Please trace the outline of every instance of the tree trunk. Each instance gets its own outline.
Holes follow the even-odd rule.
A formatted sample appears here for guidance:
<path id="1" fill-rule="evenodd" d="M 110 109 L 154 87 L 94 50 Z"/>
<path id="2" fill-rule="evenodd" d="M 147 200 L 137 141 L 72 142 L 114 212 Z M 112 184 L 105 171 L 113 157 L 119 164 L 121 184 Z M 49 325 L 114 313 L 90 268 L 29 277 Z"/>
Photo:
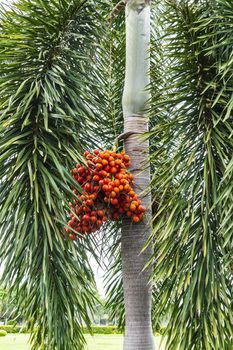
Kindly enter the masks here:
<path id="1" fill-rule="evenodd" d="M 147 209 L 146 217 L 143 222 L 132 224 L 131 219 L 124 219 L 122 227 L 122 250 L 123 272 L 123 279 L 126 319 L 126 329 L 124 341 L 124 350 L 154 350 L 154 343 L 151 322 L 151 286 L 149 282 L 150 274 L 150 269 L 143 271 L 145 265 L 152 253 L 151 247 L 142 253 L 142 250 L 151 232 L 151 229 L 148 222 L 151 217 L 151 199 L 150 194 L 141 194 L 149 184 L 150 180 L 150 172 L 148 164 L 148 159 L 149 153 L 147 140 L 143 142 L 140 134 L 148 131 L 148 123 L 145 113 L 149 96 L 146 88 L 149 83 L 149 56 L 150 34 L 150 4 L 148 0 L 128 0 L 126 7 L 126 71 L 123 101 L 125 144 L 126 153 L 130 156 L 132 163 L 131 170 L 135 177 L 135 190 L 141 197 L 143 204 Z"/>

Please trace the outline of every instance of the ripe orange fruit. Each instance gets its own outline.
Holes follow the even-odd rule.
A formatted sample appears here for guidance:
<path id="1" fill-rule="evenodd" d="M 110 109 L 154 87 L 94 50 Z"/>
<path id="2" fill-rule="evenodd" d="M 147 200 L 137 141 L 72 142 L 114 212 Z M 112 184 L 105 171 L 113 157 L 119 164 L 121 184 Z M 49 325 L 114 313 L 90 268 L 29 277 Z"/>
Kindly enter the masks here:
<path id="1" fill-rule="evenodd" d="M 123 178 L 120 180 L 120 182 L 123 186 L 127 184 L 127 180 Z"/>
<path id="2" fill-rule="evenodd" d="M 84 187 L 84 188 L 86 191 L 90 191 L 91 187 L 90 183 L 86 183 Z"/>
<path id="3" fill-rule="evenodd" d="M 103 165 L 108 165 L 108 163 L 107 159 L 103 159 L 102 162 Z"/>
<path id="4" fill-rule="evenodd" d="M 123 177 L 124 176 L 120 173 L 116 174 L 115 178 L 116 176 L 116 180 L 117 179 L 121 180 Z"/>
<path id="5" fill-rule="evenodd" d="M 97 218 L 95 216 L 91 216 L 91 222 L 93 222 L 93 223 L 97 221 Z"/>
<path id="6" fill-rule="evenodd" d="M 130 163 L 130 157 L 123 151 L 119 153 L 107 150 L 102 151 L 94 150 L 91 152 L 87 151 L 83 154 L 86 159 L 85 166 L 77 163 L 71 173 L 73 177 L 84 190 L 81 195 L 76 189 L 72 189 L 75 196 L 69 204 L 71 211 L 70 218 L 68 225 L 65 229 L 71 239 L 83 237 L 81 235 L 72 233 L 69 228 L 70 227 L 77 232 L 89 234 L 98 230 L 105 221 L 112 220 L 117 221 L 123 213 L 134 222 L 139 222 L 143 216 L 146 209 L 141 204 L 141 202 L 133 189 L 135 184 L 131 173 L 127 169 Z"/>
<path id="7" fill-rule="evenodd" d="M 111 200 L 111 204 L 116 205 L 118 204 L 118 199 L 116 198 L 112 198 Z"/>
<path id="8" fill-rule="evenodd" d="M 102 167 L 103 167 L 101 163 L 97 163 L 96 166 L 97 169 L 102 169 Z"/>
<path id="9" fill-rule="evenodd" d="M 108 190 L 108 185 L 106 183 L 105 186 L 104 184 L 102 188 L 104 192 L 107 192 Z"/>
<path id="10" fill-rule="evenodd" d="M 119 179 L 115 179 L 114 182 L 115 186 L 119 187 L 120 186 L 120 182 Z"/>
<path id="11" fill-rule="evenodd" d="M 114 187 L 114 189 L 113 189 L 116 194 L 118 194 L 120 190 L 119 189 L 118 187 Z"/>
<path id="12" fill-rule="evenodd" d="M 103 157 L 103 158 L 108 159 L 110 156 L 109 152 L 104 152 Z"/>
<path id="13" fill-rule="evenodd" d="M 108 197 L 104 197 L 104 202 L 106 203 L 110 202 L 109 201 Z"/>
<path id="14" fill-rule="evenodd" d="M 133 211 L 137 210 L 136 209 L 136 208 L 135 204 L 131 204 L 130 206 L 130 210 Z"/>
<path id="15" fill-rule="evenodd" d="M 129 183 L 128 185 L 127 183 L 124 187 L 125 192 L 126 191 L 129 191 L 130 189 Z"/>
<path id="16" fill-rule="evenodd" d="M 140 205 L 139 204 L 138 209 L 141 213 L 142 212 L 146 211 L 146 208 L 144 206 Z"/>
<path id="17" fill-rule="evenodd" d="M 112 167 L 110 170 L 111 173 L 114 174 L 118 171 L 117 170 L 116 167 Z"/>
<path id="18" fill-rule="evenodd" d="M 90 209 L 90 208 L 85 206 L 84 208 L 83 206 L 83 211 L 88 212 L 92 211 Z"/>
<path id="19" fill-rule="evenodd" d="M 86 204 L 89 206 L 93 206 L 94 204 L 93 200 L 89 199 L 87 201 L 86 199 Z"/>
<path id="20" fill-rule="evenodd" d="M 130 157 L 128 155 L 124 155 L 123 159 L 125 162 L 129 162 L 130 161 Z"/>
<path id="21" fill-rule="evenodd" d="M 80 174 L 84 173 L 85 169 L 83 166 L 78 169 L 78 173 Z"/>
<path id="22" fill-rule="evenodd" d="M 136 196 L 135 195 L 135 193 L 132 189 L 130 192 L 129 190 L 129 195 L 132 197 Z"/>
<path id="23" fill-rule="evenodd" d="M 117 196 L 116 192 L 114 191 L 111 192 L 111 197 L 114 198 Z"/>
<path id="24" fill-rule="evenodd" d="M 104 215 L 104 214 L 103 210 L 98 210 L 97 212 L 98 216 L 103 217 Z"/>
<path id="25" fill-rule="evenodd" d="M 99 181 L 100 179 L 100 177 L 98 175 L 94 175 L 93 178 L 94 181 Z"/>

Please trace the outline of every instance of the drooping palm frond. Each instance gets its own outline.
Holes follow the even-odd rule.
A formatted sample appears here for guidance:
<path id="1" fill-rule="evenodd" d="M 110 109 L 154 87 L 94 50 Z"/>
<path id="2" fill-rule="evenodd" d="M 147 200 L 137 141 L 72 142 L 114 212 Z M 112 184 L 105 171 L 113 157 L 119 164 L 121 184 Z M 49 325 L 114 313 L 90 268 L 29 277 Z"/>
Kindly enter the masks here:
<path id="1" fill-rule="evenodd" d="M 115 6 L 120 1 L 114 0 L 110 2 L 109 6 L 102 9 L 102 14 L 105 19 L 105 36 L 102 38 L 98 58 L 97 66 L 98 74 L 102 88 L 98 96 L 100 107 L 102 114 L 102 144 L 106 147 L 110 147 L 114 146 L 114 142 L 119 134 L 123 133 L 123 114 L 121 101 L 123 91 L 125 68 L 125 17 L 124 8 L 119 12 L 114 11 Z M 112 320 L 114 320 L 120 329 L 124 329 L 124 305 L 123 288 L 121 268 L 120 237 L 120 225 L 116 222 L 107 227 L 103 228 L 103 234 L 101 239 L 103 248 L 101 254 L 102 262 L 109 261 L 108 267 L 106 266 L 105 284 L 107 296 L 107 301 L 105 306 Z M 121 147 L 120 143 L 115 146 Z"/>
<path id="2" fill-rule="evenodd" d="M 4 265 L 3 282 L 16 291 L 20 311 L 29 322 L 29 328 L 35 330 L 31 337 L 32 349 L 63 350 L 82 349 L 84 338 L 82 334 L 82 324 L 90 325 L 88 314 L 91 310 L 94 300 L 94 279 L 87 259 L 86 240 L 82 239 L 74 245 L 65 235 L 64 226 L 67 220 L 68 203 L 73 194 L 71 187 L 77 187 L 69 171 L 75 162 L 81 159 L 82 149 L 95 146 L 96 140 L 93 133 L 93 125 L 100 125 L 100 118 L 93 98 L 99 82 L 90 78 L 91 64 L 101 33 L 99 22 L 99 15 L 94 1 L 68 0 L 21 0 L 8 11 L 1 10 L 0 35 L 0 204 L 0 228 L 1 238 L 0 257 Z"/>
<path id="3" fill-rule="evenodd" d="M 116 234 L 114 239 L 116 240 L 110 239 L 111 245 L 109 248 L 107 256 L 109 264 L 105 278 L 106 290 L 106 295 L 107 297 L 105 306 L 108 311 L 111 320 L 117 325 L 120 330 L 124 330 L 125 326 L 125 313 L 124 300 L 123 285 L 122 270 L 121 247 L 121 241 L 120 234 L 118 234 L 118 239 Z"/>
<path id="4" fill-rule="evenodd" d="M 99 78 L 99 85 L 101 88 L 96 97 L 98 100 L 99 112 L 101 112 L 101 122 L 99 130 L 100 138 L 104 147 L 112 147 L 117 136 L 123 132 L 123 119 L 122 102 L 121 104 L 123 90 L 125 69 L 125 32 L 124 9 L 120 12 L 111 20 L 110 19 L 111 14 L 115 6 L 120 1 L 114 0 L 110 2 L 107 1 L 108 7 L 105 3 L 101 11 L 103 19 L 103 26 L 105 33 L 101 41 L 99 50 L 97 53 L 96 71 Z"/>
<path id="5" fill-rule="evenodd" d="M 232 115 L 232 68 L 232 17 L 233 11 L 232 2 L 228 1 L 182 1 L 166 0 L 159 8 L 157 20 L 162 34 L 156 39 L 162 50 L 153 57 L 154 63 L 152 73 L 153 85 L 151 110 L 154 126 L 151 132 L 151 143 L 156 142 L 151 155 L 154 169 L 152 185 L 158 210 L 153 219 L 154 227 L 152 239 L 155 240 L 155 253 L 156 265 L 154 275 L 155 281 L 163 283 L 160 292 L 160 302 L 156 315 L 166 312 L 168 327 L 167 349 L 204 350 L 228 349 L 232 341 L 232 329 L 231 300 L 232 296 L 229 252 L 232 248 L 232 199 L 229 182 L 232 177 L 231 169 L 233 148 L 232 133 L 233 120 Z"/>

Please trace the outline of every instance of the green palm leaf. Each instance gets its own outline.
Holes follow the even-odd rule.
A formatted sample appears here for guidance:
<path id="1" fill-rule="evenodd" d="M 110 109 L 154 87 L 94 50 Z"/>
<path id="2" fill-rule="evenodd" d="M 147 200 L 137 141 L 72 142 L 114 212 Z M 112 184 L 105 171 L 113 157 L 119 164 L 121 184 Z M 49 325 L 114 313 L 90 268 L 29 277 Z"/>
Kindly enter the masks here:
<path id="1" fill-rule="evenodd" d="M 109 17 L 112 12 L 114 7 L 119 1 L 115 0 L 113 1 L 104 3 L 100 11 L 104 21 L 103 26 L 104 34 L 100 43 L 100 47 L 97 55 L 96 66 L 96 73 L 98 76 L 100 89 L 95 95 L 98 105 L 98 110 L 101 115 L 101 128 L 96 129 L 94 134 L 99 135 L 100 144 L 104 147 L 111 148 L 117 136 L 123 132 L 123 114 L 121 101 L 124 82 L 125 66 L 125 30 L 124 11 L 122 11 L 111 21 L 109 21 Z"/>
<path id="2" fill-rule="evenodd" d="M 153 55 L 152 120 L 154 126 L 150 133 L 152 148 L 151 158 L 154 170 L 152 184 L 155 195 L 156 212 L 153 219 L 154 229 L 152 238 L 155 242 L 155 252 L 156 266 L 154 274 L 155 281 L 161 281 L 160 302 L 157 311 L 158 316 L 164 311 L 167 315 L 168 327 L 167 349 L 206 350 L 226 349 L 232 341 L 232 321 L 230 300 L 232 293 L 230 281 L 229 251 L 232 246 L 230 242 L 230 210 L 233 201 L 229 193 L 229 171 L 224 177 L 226 166 L 230 169 L 233 146 L 232 137 L 232 87 L 231 42 L 232 4 L 227 1 L 217 1 L 210 4 L 204 1 L 168 1 L 158 8 L 157 24 L 161 34 L 157 36 L 157 44 L 161 49 Z M 228 229 L 227 236 L 225 232 L 224 219 Z"/>
<path id="3" fill-rule="evenodd" d="M 79 161 L 84 148 L 92 147 L 96 144 L 92 124 L 98 125 L 99 117 L 92 97 L 97 89 L 97 82 L 90 78 L 92 54 L 96 49 L 101 32 L 95 30 L 98 17 L 94 2 L 77 0 L 71 1 L 21 0 L 10 11 L 1 11 L 0 72 L 0 163 L 0 221 L 1 241 L 0 256 L 4 266 L 3 281 L 16 292 L 20 311 L 28 321 L 29 328 L 34 331 L 31 337 L 32 349 L 81 349 L 83 345 L 82 324 L 90 325 L 89 315 L 94 301 L 94 280 L 87 258 L 87 250 L 91 245 L 84 239 L 74 244 L 64 236 L 68 210 L 68 203 L 73 194 L 71 188 L 77 186 L 69 172 L 75 162 Z"/>

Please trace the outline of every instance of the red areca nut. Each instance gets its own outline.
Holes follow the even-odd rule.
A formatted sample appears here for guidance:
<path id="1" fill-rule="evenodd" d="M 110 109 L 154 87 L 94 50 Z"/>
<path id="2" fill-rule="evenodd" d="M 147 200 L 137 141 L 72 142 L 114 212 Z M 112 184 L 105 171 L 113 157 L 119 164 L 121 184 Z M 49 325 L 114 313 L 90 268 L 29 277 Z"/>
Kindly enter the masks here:
<path id="1" fill-rule="evenodd" d="M 127 169 L 130 163 L 130 157 L 123 151 L 119 153 L 110 150 L 100 151 L 96 149 L 91 152 L 87 151 L 84 154 L 87 166 L 78 163 L 71 173 L 74 178 L 82 188 L 83 192 L 80 194 L 75 188 L 73 191 L 76 196 L 69 204 L 72 211 L 68 225 L 73 229 L 72 231 L 67 227 L 64 229 L 72 241 L 77 237 L 81 239 L 83 233 L 88 234 L 98 231 L 103 223 L 111 220 L 116 221 L 124 215 L 130 218 L 134 223 L 140 222 L 145 214 L 146 208 L 141 205 L 141 202 L 134 190 L 134 182 L 133 175 Z M 77 234 L 74 233 L 76 230 Z"/>

